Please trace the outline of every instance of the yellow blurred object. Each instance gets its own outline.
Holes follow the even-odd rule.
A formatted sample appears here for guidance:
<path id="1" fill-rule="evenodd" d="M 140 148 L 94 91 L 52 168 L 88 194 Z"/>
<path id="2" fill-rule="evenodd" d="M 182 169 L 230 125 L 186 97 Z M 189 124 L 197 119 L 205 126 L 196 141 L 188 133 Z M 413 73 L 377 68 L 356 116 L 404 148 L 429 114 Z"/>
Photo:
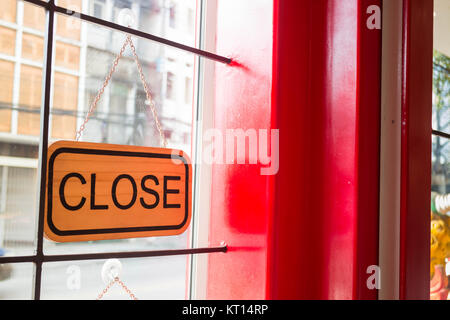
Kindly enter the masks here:
<path id="1" fill-rule="evenodd" d="M 430 249 L 431 253 L 430 270 L 430 276 L 433 277 L 435 268 L 435 265 L 440 265 L 445 266 L 445 258 L 450 256 L 450 218 L 446 216 L 442 216 L 437 214 L 432 213 L 431 220 L 431 244 Z"/>

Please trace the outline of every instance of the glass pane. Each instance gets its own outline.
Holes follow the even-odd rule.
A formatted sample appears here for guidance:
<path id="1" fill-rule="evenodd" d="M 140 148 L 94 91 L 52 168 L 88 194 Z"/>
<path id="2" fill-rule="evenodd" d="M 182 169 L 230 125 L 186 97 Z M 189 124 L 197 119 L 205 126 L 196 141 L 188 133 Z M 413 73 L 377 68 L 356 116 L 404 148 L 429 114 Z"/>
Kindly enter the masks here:
<path id="1" fill-rule="evenodd" d="M 38 188 L 37 183 L 38 152 L 40 128 L 40 114 L 42 93 L 43 61 L 44 41 L 45 13 L 43 8 L 20 1 L 2 1 L 3 6 L 0 16 L 0 23 L 8 28 L 0 27 L 1 38 L 0 75 L 0 250 L 9 255 L 26 255 L 34 253 L 35 249 L 37 192 Z M 9 17 L 14 14 L 14 25 Z M 5 9 L 12 14 L 6 15 Z"/>
<path id="2" fill-rule="evenodd" d="M 77 61 L 76 68 L 62 68 L 54 73 L 53 105 L 51 111 L 51 142 L 63 139 L 73 140 L 77 131 L 83 122 L 86 114 L 102 86 L 126 38 L 123 33 L 104 28 L 97 28 L 98 33 L 90 33 L 90 24 L 83 21 L 81 25 L 80 44 L 70 44 L 72 61 Z M 118 64 L 95 109 L 86 124 L 80 140 L 90 142 L 159 147 L 161 142 L 140 76 L 129 45 Z M 133 42 L 147 83 L 156 106 L 158 117 L 170 148 L 181 149 L 191 155 L 191 141 L 192 119 L 194 104 L 192 99 L 194 72 L 194 55 L 177 50 L 169 50 L 154 42 L 133 37 Z M 189 246 L 189 230 L 178 236 L 147 238 L 67 244 L 57 244 L 46 240 L 44 247 L 46 254 L 62 254 L 69 253 L 154 250 L 185 248 Z M 61 38 L 60 40 L 66 44 L 68 39 Z M 171 86 L 171 92 L 167 92 L 167 86 Z"/>
<path id="3" fill-rule="evenodd" d="M 450 140 L 441 137 L 433 136 L 433 143 L 432 168 L 432 207 L 431 224 L 430 275 L 434 278 L 433 283 L 435 283 L 439 277 L 445 277 L 445 271 L 446 259 L 450 259 L 450 208 L 449 204 L 450 190 L 450 164 L 449 160 L 450 154 Z M 434 290 L 431 294 L 431 299 L 442 298 L 442 290 Z M 434 289 L 436 286 L 432 286 Z"/>
<path id="4" fill-rule="evenodd" d="M 57 0 L 57 4 L 62 7 L 75 11 L 80 12 L 105 20 L 115 23 L 128 26 L 141 31 L 191 46 L 195 46 L 195 32 L 197 4 L 197 0 L 117 0 L 113 1 L 101 0 L 88 0 L 85 7 L 81 6 L 85 3 L 80 0 Z M 96 24 L 89 26 L 89 32 L 98 32 Z M 66 19 L 73 20 L 70 18 L 62 17 L 58 19 L 64 20 Z M 57 30 L 64 32 L 62 28 Z"/>
<path id="5" fill-rule="evenodd" d="M 442 137 L 432 136 L 432 184 L 431 223 L 430 274 L 432 278 L 430 298 L 434 300 L 447 300 L 448 290 L 447 278 L 445 269 L 449 270 L 450 266 L 450 183 L 449 176 L 450 140 Z M 433 69 L 433 129 L 450 134 L 450 39 L 448 35 L 450 16 L 450 6 L 448 0 L 434 0 L 434 46 Z M 438 283 L 446 283 L 439 287 Z"/>
<path id="6" fill-rule="evenodd" d="M 437 136 L 433 136 L 432 141 L 432 191 L 434 191 L 443 194 L 450 193 L 450 168 L 449 164 L 450 150 L 450 140 L 442 137 Z"/>
<path id="7" fill-rule="evenodd" d="M 435 18 L 434 47 L 433 70 L 433 129 L 444 132 L 450 133 L 450 39 L 448 36 L 450 13 L 450 7 L 447 0 L 435 0 Z"/>
<path id="8" fill-rule="evenodd" d="M 184 256 L 174 256 L 170 257 L 163 257 L 120 259 L 121 269 L 119 278 L 136 298 L 142 300 L 180 300 L 186 298 L 186 279 L 188 258 Z M 43 265 L 42 287 L 41 298 L 46 299 L 95 300 L 103 291 L 109 282 L 103 282 L 102 273 L 106 260 L 93 260 L 91 261 L 79 261 L 47 263 Z M 114 283 L 102 297 L 102 300 L 130 300 L 130 296 L 119 283 Z"/>
<path id="9" fill-rule="evenodd" d="M 14 264 L 0 264 L 0 300 L 27 300 L 31 299 L 33 295 L 32 293 L 34 266 L 32 263 L 16 263 Z"/>

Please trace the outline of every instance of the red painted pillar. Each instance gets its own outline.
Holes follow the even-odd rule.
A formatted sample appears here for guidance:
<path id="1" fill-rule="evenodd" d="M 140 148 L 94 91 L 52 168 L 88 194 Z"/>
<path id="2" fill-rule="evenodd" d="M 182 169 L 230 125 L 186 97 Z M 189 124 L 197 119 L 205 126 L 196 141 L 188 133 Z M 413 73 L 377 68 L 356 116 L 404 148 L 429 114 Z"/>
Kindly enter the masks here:
<path id="1" fill-rule="evenodd" d="M 400 257 L 400 299 L 429 299 L 430 227 L 431 160 L 431 131 L 432 97 L 433 21 L 433 0 L 403 0 L 404 11 L 403 26 L 403 65 L 402 94 L 402 133 L 401 202 Z"/>
<path id="2" fill-rule="evenodd" d="M 381 1 L 349 0 L 284 0 L 275 2 L 275 12 L 273 106 L 275 124 L 280 130 L 280 170 L 275 179 L 275 191 L 274 208 L 269 221 L 268 268 L 267 297 L 271 299 L 377 299 L 376 290 L 369 290 L 366 285 L 366 268 L 378 262 L 378 199 L 381 53 L 381 30 L 367 28 L 367 6 L 381 5 Z"/>

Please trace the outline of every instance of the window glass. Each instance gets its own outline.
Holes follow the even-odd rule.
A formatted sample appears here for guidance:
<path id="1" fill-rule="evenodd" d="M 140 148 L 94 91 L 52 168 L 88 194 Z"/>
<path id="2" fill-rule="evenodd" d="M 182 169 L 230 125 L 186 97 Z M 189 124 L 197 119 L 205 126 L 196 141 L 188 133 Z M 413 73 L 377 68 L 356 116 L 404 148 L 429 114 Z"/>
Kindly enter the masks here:
<path id="1" fill-rule="evenodd" d="M 450 140 L 442 137 L 437 136 L 433 136 L 432 141 L 432 191 L 442 194 L 450 193 L 450 178 L 449 174 L 450 164 L 449 160 L 450 154 Z"/>
<path id="2" fill-rule="evenodd" d="M 105 0 L 93 0 L 91 6 L 91 10 L 90 14 L 98 18 L 103 19 L 104 19 L 105 5 Z"/>
<path id="3" fill-rule="evenodd" d="M 450 183 L 449 177 L 450 141 L 447 137 L 450 132 L 450 40 L 448 33 L 450 26 L 450 5 L 448 0 L 434 0 L 434 43 L 433 66 L 433 111 L 432 128 L 438 132 L 432 137 L 432 167 L 431 224 L 430 273 L 432 277 L 430 299 L 447 299 L 449 288 L 445 288 L 447 281 L 445 272 L 446 258 L 450 260 Z M 447 264 L 447 271 L 450 267 L 450 261 Z M 446 283 L 440 287 L 439 283 Z"/>
<path id="4" fill-rule="evenodd" d="M 125 34 L 105 28 L 82 22 L 81 27 L 81 38 L 86 40 L 77 46 L 79 66 L 74 73 L 54 72 L 54 93 L 52 109 L 51 136 L 52 141 L 60 139 L 73 139 L 98 93 L 104 84 L 104 80 L 110 69 L 126 38 Z M 82 141 L 129 145 L 160 147 L 160 139 L 143 85 L 131 50 L 127 47 L 100 99 L 97 106 L 86 125 L 80 140 Z M 190 78 L 194 77 L 194 56 L 184 54 L 177 50 L 172 51 L 164 50 L 156 43 L 133 37 L 133 42 L 136 48 L 142 70 L 156 108 L 159 120 L 165 133 L 169 148 L 181 149 L 191 154 L 191 140 L 186 138 L 191 136 L 193 101 L 188 102 L 188 112 L 180 112 L 186 108 L 184 97 L 185 86 L 173 87 L 172 97 L 181 96 L 181 101 L 170 101 L 163 91 L 171 84 L 164 76 L 166 72 L 164 66 L 158 69 L 157 60 L 170 61 L 184 66 L 182 72 L 190 74 Z M 70 246 L 70 252 L 100 252 L 117 251 L 120 243 L 126 251 L 184 248 L 189 247 L 188 231 L 179 236 L 131 239 L 113 241 L 114 245 L 109 241 L 97 241 L 92 243 L 58 244 L 46 240 L 44 246 L 45 254 L 55 254 L 67 252 Z M 151 49 L 149 55 L 137 49 L 144 45 Z M 108 39 L 118 39 L 115 41 L 104 41 Z M 171 106 L 170 112 L 165 110 Z M 173 108 L 178 111 L 173 114 Z M 180 94 L 175 91 L 182 90 Z M 175 76 L 175 70 L 171 75 Z"/>
<path id="5" fill-rule="evenodd" d="M 81 21 L 79 19 L 62 15 L 57 15 L 56 20 L 56 34 L 57 36 L 73 40 L 80 40 L 81 25 Z M 81 7 L 81 0 L 58 0 L 57 3 L 60 6 L 68 9 L 69 10 L 76 11 L 78 12 Z"/>
<path id="6" fill-rule="evenodd" d="M 195 15 L 197 0 L 125 0 L 103 1 L 105 0 L 87 0 L 87 7 L 81 7 L 81 0 L 57 0 L 56 3 L 60 6 L 74 10 L 106 20 L 115 23 L 123 25 L 128 25 L 132 28 L 187 45 L 195 47 Z M 96 28 L 95 24 L 92 28 Z M 61 32 L 63 30 L 57 29 Z"/>
<path id="7" fill-rule="evenodd" d="M 58 72 L 54 72 L 54 88 L 52 118 L 51 127 L 52 129 L 51 134 L 51 138 L 58 139 L 73 139 L 76 128 L 76 116 L 75 118 L 78 102 L 78 77 L 68 74 Z"/>
<path id="8" fill-rule="evenodd" d="M 448 31 L 450 28 L 450 5 L 448 1 L 444 0 L 435 0 L 434 23 L 434 44 L 433 67 L 433 129 L 444 132 L 450 133 L 450 40 L 448 36 Z"/>
<path id="9" fill-rule="evenodd" d="M 0 255 L 33 255 L 36 250 L 36 233 L 38 185 L 38 157 L 43 90 L 44 38 L 46 27 L 45 9 L 25 2 L 1 0 L 6 2 L 0 14 L 0 53 Z M 96 97 L 126 36 L 118 32 L 56 13 L 53 49 L 52 93 L 49 126 L 49 143 L 62 139 L 72 140 Z M 143 87 L 132 53 L 128 46 L 81 136 L 81 141 L 160 147 L 160 139 L 150 108 L 149 98 Z M 187 99 L 186 87 L 193 91 L 192 82 L 183 85 L 183 79 L 195 79 L 194 55 L 160 45 L 154 42 L 133 37 L 133 42 L 163 130 L 168 141 L 168 148 L 181 149 L 191 155 L 191 136 L 194 102 Z M 185 299 L 189 257 L 184 256 L 141 259 L 123 259 L 125 283 L 135 290 L 138 298 Z M 98 282 L 102 261 L 84 261 L 86 262 L 48 263 L 43 265 L 42 298 L 66 297 L 89 299 L 96 297 L 103 284 Z M 168 37 L 168 9 L 161 6 L 163 1 L 104 1 L 58 0 L 58 5 L 74 10 L 83 5 L 82 12 L 94 10 L 96 15 L 115 20 L 114 12 L 120 15 L 123 9 L 130 9 L 137 14 L 138 26 L 149 32 L 152 27 L 157 35 Z M 44 254 L 92 253 L 101 252 L 164 250 L 190 248 L 189 236 L 189 230 L 179 236 L 84 242 L 60 244 L 44 239 Z M 12 264 L 12 274 L 0 272 L 0 297 L 19 298 L 31 296 L 33 264 Z M 74 292 L 67 289 L 67 268 L 78 263 L 82 269 L 96 270 L 91 282 L 83 271 L 83 290 Z M 167 72 L 181 81 L 180 85 L 172 86 L 173 99 L 166 98 Z M 190 0 L 181 5 L 195 10 L 196 1 Z M 177 14 L 177 19 L 184 19 L 182 12 L 188 14 L 188 9 Z M 7 280 L 1 280 L 2 274 L 8 274 Z M 30 276 L 20 276 L 28 272 Z M 119 294 L 110 297 L 123 297 Z M 176 66 L 183 66 L 179 71 Z"/>
<path id="10" fill-rule="evenodd" d="M 8 30 L 1 29 L 0 84 L 0 255 L 26 255 L 33 254 L 35 250 L 37 190 L 37 176 L 42 80 L 43 48 L 43 30 L 45 26 L 45 13 L 42 8 L 19 1 L 8 1 L 4 0 L 0 12 L 0 22 L 6 24 L 11 21 L 10 17 L 14 15 L 14 24 L 8 24 Z M 17 290 L 22 290 L 19 281 L 21 269 L 17 269 L 17 273 L 13 272 L 15 281 L 9 282 L 0 282 L 0 294 L 4 294 L 3 288 L 11 288 L 11 297 L 20 297 Z M 30 278 L 23 278 L 30 283 L 32 269 L 29 269 Z M 31 297 L 30 292 L 25 292 L 27 298 Z M 19 264 L 18 268 L 27 264 Z"/>
<path id="11" fill-rule="evenodd" d="M 186 287 L 186 256 L 172 256 L 170 257 L 162 257 L 123 259 L 118 260 L 122 267 L 119 277 L 123 284 L 139 300 L 176 300 L 185 299 Z M 42 288 L 42 299 L 55 300 L 65 299 L 72 300 L 95 300 L 107 286 L 102 277 L 102 269 L 106 260 L 92 260 L 90 261 L 76 261 L 47 263 L 43 265 Z M 130 300 L 130 296 L 119 283 L 114 283 L 102 297 L 101 300 Z M 120 251 L 126 250 L 124 243 L 110 243 L 109 246 L 116 246 L 115 250 Z M 67 250 L 71 250 L 69 244 Z"/>
<path id="12" fill-rule="evenodd" d="M 81 47 L 57 41 L 55 48 L 55 66 L 64 68 L 72 70 L 79 70 L 80 56 L 80 48 Z"/>
<path id="13" fill-rule="evenodd" d="M 19 104 L 24 111 L 19 113 L 18 118 L 18 134 L 38 136 L 40 131 L 40 114 L 42 83 L 42 69 L 32 66 L 22 65 L 20 75 L 20 93 Z"/>
<path id="14" fill-rule="evenodd" d="M 32 291 L 34 267 L 33 263 L 16 263 L 14 264 L 0 264 L 0 300 L 27 300 L 31 299 L 33 295 Z"/>
<path id="15" fill-rule="evenodd" d="M 450 57 L 439 51 L 435 50 L 433 60 L 433 129 L 441 132 L 450 133 Z"/>
<path id="16" fill-rule="evenodd" d="M 12 102 L 14 78 L 14 63 L 0 59 L 0 132 L 11 132 L 11 121 L 12 109 L 11 111 Z"/>

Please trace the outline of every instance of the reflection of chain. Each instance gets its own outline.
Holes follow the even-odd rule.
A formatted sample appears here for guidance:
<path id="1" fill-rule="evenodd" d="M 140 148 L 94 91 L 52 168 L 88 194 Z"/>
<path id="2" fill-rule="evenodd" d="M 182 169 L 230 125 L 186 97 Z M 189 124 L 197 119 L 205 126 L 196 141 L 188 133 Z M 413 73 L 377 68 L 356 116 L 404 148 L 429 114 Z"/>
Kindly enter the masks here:
<path id="1" fill-rule="evenodd" d="M 90 117 L 96 108 L 97 104 L 105 90 L 106 87 L 111 79 L 113 74 L 115 71 L 119 61 L 122 57 L 127 45 L 129 44 L 135 61 L 137 66 L 141 81 L 143 85 L 146 95 L 147 100 L 149 101 L 150 109 L 152 113 L 158 131 L 161 139 L 162 145 L 165 149 L 167 146 L 167 141 L 164 135 L 161 124 L 158 118 L 157 112 L 150 91 L 146 82 L 142 67 L 137 56 L 136 49 L 129 34 L 127 37 L 118 55 L 117 55 L 109 72 L 105 79 L 101 88 L 98 92 L 93 102 L 92 102 L 84 120 L 80 127 L 76 133 L 75 139 L 77 142 L 80 138 Z"/>
<path id="2" fill-rule="evenodd" d="M 99 295 L 98 294 L 97 300 L 101 300 L 103 297 L 108 291 L 116 282 L 121 285 L 121 286 L 127 293 L 130 297 L 130 298 L 134 300 L 138 300 L 134 294 L 131 291 L 119 278 L 120 277 L 115 277 Z"/>

